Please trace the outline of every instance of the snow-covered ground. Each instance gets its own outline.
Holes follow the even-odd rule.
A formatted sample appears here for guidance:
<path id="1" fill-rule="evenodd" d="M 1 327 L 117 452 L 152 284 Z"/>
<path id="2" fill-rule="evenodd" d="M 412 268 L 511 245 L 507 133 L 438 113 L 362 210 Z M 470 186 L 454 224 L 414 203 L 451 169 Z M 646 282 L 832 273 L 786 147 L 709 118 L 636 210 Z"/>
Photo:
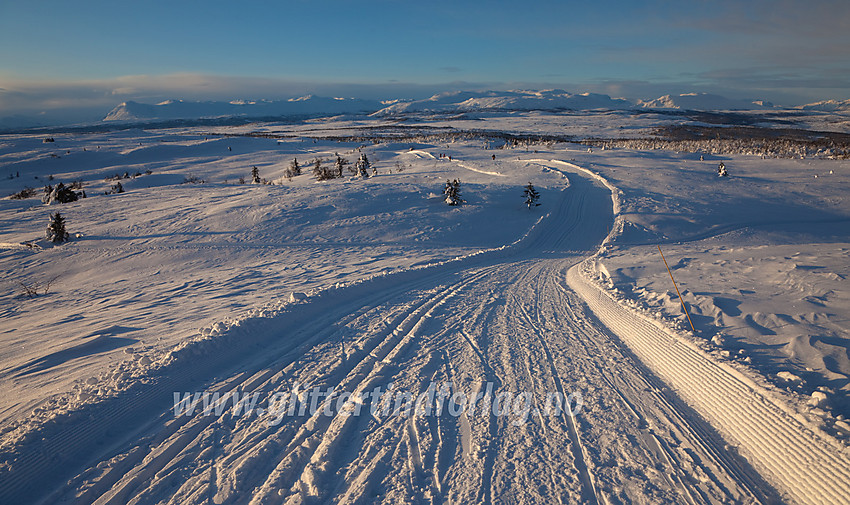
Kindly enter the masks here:
<path id="1" fill-rule="evenodd" d="M 701 503 L 794 501 L 839 503 L 848 500 L 846 456 L 850 414 L 849 303 L 845 279 L 850 273 L 849 161 L 741 156 L 593 148 L 551 140 L 503 148 L 502 134 L 618 138 L 645 135 L 669 119 L 616 112 L 568 115 L 531 112 L 453 120 L 433 117 L 397 124 L 387 119 L 314 120 L 298 123 L 55 134 L 0 137 L 0 190 L 8 195 L 29 187 L 39 188 L 36 198 L 0 200 L 0 267 L 6 287 L 1 318 L 0 495 L 15 501 L 133 503 L 246 503 L 450 501 Z M 380 416 L 286 416 L 275 424 L 264 415 L 181 415 L 172 412 L 173 392 L 275 392 L 310 386 L 354 393 L 380 388 L 423 394 L 433 382 L 470 398 L 487 389 L 528 395 L 529 410 L 516 401 L 510 415 Z M 717 364 L 720 375 L 704 375 L 708 395 L 691 392 L 702 376 L 673 373 L 647 342 L 628 335 L 633 316 L 658 323 L 657 330 L 693 348 L 696 361 Z M 318 183 L 310 174 L 315 157 L 331 162 L 338 154 L 352 163 L 365 152 L 379 172 L 366 180 L 350 175 Z M 73 203 L 42 205 L 41 186 L 81 180 L 88 197 Z M 741 404 L 763 399 L 776 408 L 738 412 L 712 410 L 725 390 L 713 383 L 735 385 Z M 582 395 L 577 416 L 542 414 L 548 393 Z M 57 247 L 42 239 L 49 214 L 60 210 L 73 240 Z M 773 448 L 740 430 L 758 414 L 785 441 Z M 692 336 L 656 246 L 661 245 L 698 331 Z M 446 181 L 460 178 L 465 205 L 449 208 L 440 196 Z M 529 180 L 542 192 L 541 207 L 526 209 L 520 195 Z M 817 459 L 804 479 L 782 477 L 807 458 Z M 47 293 L 21 297 L 22 286 L 54 280 Z M 305 173 L 287 181 L 283 171 L 296 156 Z M 240 184 L 254 166 L 270 184 Z M 595 253 L 579 278 L 569 268 Z M 584 302 L 606 291 L 619 303 Z M 105 195 L 116 182 L 116 174 L 127 192 Z M 715 176 L 722 160 L 732 177 Z M 382 135 L 406 138 L 372 143 Z M 789 447 L 791 457 L 773 457 Z"/>
<path id="2" fill-rule="evenodd" d="M 662 247 L 697 330 L 697 338 L 710 343 L 721 356 L 753 368 L 779 386 L 810 396 L 815 390 L 826 393 L 828 400 L 811 399 L 812 407 L 823 409 L 842 419 L 850 415 L 850 345 L 848 341 L 850 306 L 844 280 L 850 273 L 850 198 L 846 190 L 850 175 L 847 161 L 825 160 L 765 159 L 749 156 L 705 156 L 702 162 L 695 153 L 613 151 L 575 153 L 576 162 L 600 173 L 622 191 L 624 230 L 601 260 L 608 284 L 650 312 L 660 312 L 689 326 L 657 246 Z M 730 171 L 730 178 L 717 178 L 716 167 L 721 161 Z M 847 424 L 837 423 L 844 435 L 850 434 Z"/>
<path id="3" fill-rule="evenodd" d="M 6 170 L 22 176 L 2 181 L 10 194 L 26 186 L 82 180 L 88 197 L 69 204 L 42 205 L 39 196 L 22 200 L 5 200 L 2 219 L 5 330 L 11 337 L 4 351 L 4 416 L 8 420 L 33 409 L 51 393 L 65 391 L 83 376 L 95 376 L 127 358 L 138 362 L 143 353 L 166 349 L 225 316 L 236 317 L 264 304 L 287 299 L 292 291 L 304 292 L 491 248 L 516 240 L 538 217 L 522 210 L 520 174 L 495 183 L 474 170 L 475 160 L 468 160 L 469 170 L 407 145 L 383 145 L 362 149 L 378 166 L 378 176 L 365 180 L 353 179 L 347 169 L 343 178 L 317 184 L 310 172 L 313 158 L 334 159 L 336 152 L 354 162 L 361 146 L 354 144 L 314 143 L 312 139 L 281 142 L 272 139 L 220 138 L 137 132 L 111 135 L 60 137 L 52 144 L 43 144 L 41 138 L 18 139 L 5 145 Z M 70 233 L 83 235 L 57 248 L 42 239 L 51 212 L 62 211 Z M 447 207 L 439 197 L 446 179 L 461 177 L 468 204 L 461 209 Z M 46 283 L 58 275 L 47 296 L 21 297 L 22 283 Z M 305 173 L 289 182 L 282 178 L 284 169 L 297 157 Z M 103 178 L 127 172 L 132 178 L 120 180 L 126 193 L 105 195 L 115 183 Z M 252 166 L 275 185 L 238 184 L 239 176 L 250 181 Z M 564 185 L 558 177 L 535 174 L 538 185 Z M 204 183 L 184 183 L 189 178 L 204 179 Z M 20 246 L 35 241 L 36 249 Z"/>

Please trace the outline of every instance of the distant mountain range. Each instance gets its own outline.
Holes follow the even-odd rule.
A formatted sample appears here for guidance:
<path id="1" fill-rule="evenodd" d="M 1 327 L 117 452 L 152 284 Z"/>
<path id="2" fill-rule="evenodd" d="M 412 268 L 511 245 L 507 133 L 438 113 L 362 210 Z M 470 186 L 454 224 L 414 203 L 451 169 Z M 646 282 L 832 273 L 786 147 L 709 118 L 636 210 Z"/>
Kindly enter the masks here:
<path id="1" fill-rule="evenodd" d="M 370 113 L 382 107 L 381 102 L 368 100 L 318 97 L 312 95 L 288 100 L 272 101 L 191 102 L 179 100 L 169 100 L 153 105 L 130 101 L 119 104 L 103 118 L 103 121 L 133 121 L 154 119 L 163 120 L 244 116 L 249 117 L 296 116 L 319 114 L 355 114 Z"/>
<path id="2" fill-rule="evenodd" d="M 633 108 L 635 104 L 622 98 L 612 98 L 608 95 L 591 93 L 575 94 L 558 89 L 539 91 L 493 91 L 477 92 L 465 91 L 441 93 L 424 100 L 412 101 L 400 101 L 377 111 L 372 115 L 383 116 L 417 112 L 429 112 L 434 113 L 500 110 L 513 110 L 517 111 L 565 109 L 580 110 L 604 109 L 611 110 Z"/>
<path id="3" fill-rule="evenodd" d="M 424 100 L 393 100 L 387 101 L 309 96 L 285 100 L 231 101 L 195 101 L 169 100 L 155 104 L 127 101 L 114 108 L 101 120 L 107 122 L 137 122 L 204 119 L 215 118 L 252 118 L 301 117 L 348 114 L 388 117 L 410 114 L 440 114 L 505 111 L 561 110 L 661 110 L 729 111 L 794 110 L 810 111 L 814 113 L 850 113 L 850 101 L 827 100 L 792 108 L 776 106 L 767 101 L 733 99 L 706 93 L 688 93 L 676 95 L 665 95 L 655 99 L 632 101 L 603 94 L 589 93 L 574 94 L 560 89 L 537 91 L 518 90 L 506 91 L 457 91 L 440 93 Z M 57 118 L 17 116 L 0 117 L 0 129 L 24 128 L 68 123 L 57 122 Z"/>
<path id="4" fill-rule="evenodd" d="M 193 102 L 178 100 L 170 100 L 153 105 L 129 101 L 119 105 L 107 114 L 103 121 L 132 121 L 240 117 L 304 116 L 326 114 L 368 114 L 379 117 L 419 113 L 453 113 L 499 111 L 564 110 L 616 110 L 639 109 L 682 110 L 766 110 L 778 108 L 770 102 L 734 99 L 706 93 L 691 93 L 662 96 L 653 100 L 633 102 L 623 98 L 614 98 L 604 94 L 587 93 L 575 94 L 559 89 L 537 91 L 459 91 L 440 93 L 424 100 L 401 100 L 385 101 L 308 96 L 289 100 L 271 101 Z M 850 112 L 850 100 L 841 102 L 830 100 L 802 106 L 795 109 L 830 112 Z"/>

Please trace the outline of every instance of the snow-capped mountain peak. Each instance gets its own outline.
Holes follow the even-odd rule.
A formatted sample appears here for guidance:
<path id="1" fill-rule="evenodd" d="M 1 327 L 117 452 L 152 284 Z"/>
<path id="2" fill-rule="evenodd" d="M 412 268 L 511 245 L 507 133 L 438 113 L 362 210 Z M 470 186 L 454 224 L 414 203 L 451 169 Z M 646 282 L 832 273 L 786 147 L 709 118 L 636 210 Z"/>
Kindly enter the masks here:
<path id="1" fill-rule="evenodd" d="M 667 94 L 653 100 L 645 101 L 639 100 L 638 105 L 644 108 L 655 109 L 709 110 L 757 110 L 769 108 L 773 108 L 773 103 L 761 100 L 753 100 L 731 99 L 716 94 L 691 92 L 677 95 Z"/>
<path id="2" fill-rule="evenodd" d="M 850 111 L 850 99 L 841 101 L 835 100 L 828 100 L 820 101 L 802 106 L 802 110 L 810 110 L 830 112 L 846 112 Z"/>

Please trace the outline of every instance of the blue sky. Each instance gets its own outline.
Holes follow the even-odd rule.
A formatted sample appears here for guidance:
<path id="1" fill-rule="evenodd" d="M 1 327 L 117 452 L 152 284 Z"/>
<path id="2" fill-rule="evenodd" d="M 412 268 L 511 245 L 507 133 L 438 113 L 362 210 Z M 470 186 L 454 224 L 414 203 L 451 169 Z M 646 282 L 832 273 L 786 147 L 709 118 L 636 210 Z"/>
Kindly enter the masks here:
<path id="1" fill-rule="evenodd" d="M 635 99 L 692 91 L 712 92 L 735 98 L 762 98 L 791 105 L 827 98 L 850 99 L 850 0 L 660 1 L 494 1 L 308 0 L 253 2 L 172 0 L 165 2 L 3 0 L 0 7 L 0 116 L 36 110 L 109 108 L 123 100 L 281 98 L 308 93 L 379 98 L 418 98 L 443 90 L 456 89 L 560 87 L 574 92 L 593 91 Z"/>

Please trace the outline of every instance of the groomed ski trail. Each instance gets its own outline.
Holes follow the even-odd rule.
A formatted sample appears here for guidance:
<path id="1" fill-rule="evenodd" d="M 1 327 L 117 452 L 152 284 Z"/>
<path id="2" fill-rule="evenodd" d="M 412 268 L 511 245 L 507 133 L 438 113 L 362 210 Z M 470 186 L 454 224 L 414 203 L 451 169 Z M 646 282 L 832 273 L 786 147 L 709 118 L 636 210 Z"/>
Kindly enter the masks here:
<path id="1" fill-rule="evenodd" d="M 140 402 L 115 405 L 121 416 L 74 420 L 47 435 L 46 446 L 66 449 L 58 461 L 46 454 L 11 464 L 0 485 L 0 501 L 56 503 L 490 503 L 513 502 L 524 503 L 709 503 L 772 502 L 778 498 L 773 489 L 738 454 L 726 450 L 720 435 L 662 383 L 590 313 L 566 280 L 571 269 L 605 238 L 613 220 L 610 191 L 598 182 L 569 172 L 570 187 L 558 195 L 543 195 L 551 213 L 522 241 L 510 248 L 418 272 L 386 276 L 295 307 L 276 320 L 203 357 L 207 362 L 189 366 L 139 392 Z M 322 402 L 314 415 L 284 417 L 276 426 L 262 415 L 237 415 L 230 406 L 219 415 L 192 414 L 175 417 L 171 409 L 172 391 L 264 392 L 289 391 L 296 385 L 356 393 L 378 387 L 423 394 L 431 383 L 446 384 L 469 398 L 491 386 L 495 392 L 529 393 L 534 409 L 523 423 L 517 417 L 465 412 L 457 416 L 325 416 Z M 544 415 L 542 402 L 552 392 L 581 394 L 582 406 L 576 414 Z M 109 447 L 85 447 L 103 430 L 124 434 L 122 443 Z"/>

